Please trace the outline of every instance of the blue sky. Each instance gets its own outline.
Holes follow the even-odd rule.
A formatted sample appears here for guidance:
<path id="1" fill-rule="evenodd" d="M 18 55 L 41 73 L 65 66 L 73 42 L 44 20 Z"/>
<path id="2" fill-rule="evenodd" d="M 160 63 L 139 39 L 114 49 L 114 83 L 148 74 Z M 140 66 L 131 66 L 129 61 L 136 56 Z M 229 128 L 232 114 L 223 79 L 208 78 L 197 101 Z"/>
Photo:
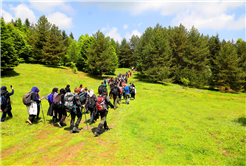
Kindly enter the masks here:
<path id="1" fill-rule="evenodd" d="M 107 0 L 108 1 L 99 0 L 90 2 L 81 0 L 71 1 L 54 0 L 50 1 L 46 0 L 32 0 L 28 1 L 3 1 L 1 5 L 1 14 L 8 23 L 12 19 L 21 18 L 23 21 L 27 18 L 35 24 L 40 16 L 45 15 L 51 23 L 57 25 L 60 29 L 65 30 L 68 35 L 72 32 L 76 40 L 78 40 L 79 36 L 87 34 L 92 35 L 98 30 L 102 31 L 107 36 L 109 36 L 120 42 L 124 38 L 129 39 L 133 34 L 140 36 L 145 31 L 147 27 L 153 27 L 158 23 L 164 27 L 173 26 L 171 27 L 177 26 L 181 23 L 189 30 L 193 25 L 198 29 L 200 33 L 211 36 L 217 34 L 218 32 L 220 40 L 224 39 L 227 40 L 242 38 L 245 42 L 245 3 L 243 0 L 233 1 L 215 1 L 211 0 L 195 1 L 174 0 L 172 1 L 159 0 L 155 1 L 141 1 L 136 0 L 133 2 L 122 0 L 119 2 Z"/>

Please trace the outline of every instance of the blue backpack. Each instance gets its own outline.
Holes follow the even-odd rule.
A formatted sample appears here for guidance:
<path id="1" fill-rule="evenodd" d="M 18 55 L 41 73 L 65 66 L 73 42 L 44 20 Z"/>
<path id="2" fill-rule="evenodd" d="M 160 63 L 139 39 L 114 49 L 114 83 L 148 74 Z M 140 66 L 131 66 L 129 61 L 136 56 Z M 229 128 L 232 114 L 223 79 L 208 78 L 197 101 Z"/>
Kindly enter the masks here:
<path id="1" fill-rule="evenodd" d="M 7 97 L 6 99 L 5 95 L 1 95 L 1 101 L 0 102 L 1 106 L 6 106 L 7 102 Z"/>
<path id="2" fill-rule="evenodd" d="M 51 93 L 48 97 L 48 101 L 50 104 L 53 103 L 53 94 Z"/>

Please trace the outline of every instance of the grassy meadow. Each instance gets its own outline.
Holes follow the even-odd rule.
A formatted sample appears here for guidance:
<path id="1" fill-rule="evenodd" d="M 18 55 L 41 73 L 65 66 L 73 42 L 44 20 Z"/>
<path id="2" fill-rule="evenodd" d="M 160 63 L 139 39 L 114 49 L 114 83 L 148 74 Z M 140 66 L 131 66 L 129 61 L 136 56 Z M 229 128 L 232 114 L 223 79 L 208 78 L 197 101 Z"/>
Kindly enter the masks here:
<path id="1" fill-rule="evenodd" d="M 107 119 L 108 125 L 112 129 L 95 138 L 92 132 L 98 125 L 100 120 L 89 126 L 88 131 L 85 122 L 85 117 L 83 116 L 79 127 L 83 127 L 80 133 L 74 134 L 70 134 L 69 126 L 71 117 L 66 118 L 66 127 L 62 128 L 48 124 L 52 117 L 47 116 L 48 103 L 47 99 L 42 101 L 42 107 L 44 112 L 46 124 L 40 111 L 41 120 L 37 121 L 33 125 L 29 125 L 26 121 L 28 117 L 26 106 L 22 102 L 22 96 L 26 93 L 30 91 L 33 86 L 37 86 L 40 90 L 40 96 L 44 96 L 50 93 L 54 87 L 61 88 L 65 88 L 68 83 L 72 90 L 81 84 L 89 89 L 96 91 L 102 80 L 96 76 L 81 72 L 75 74 L 68 68 L 64 67 L 56 68 L 48 67 L 43 65 L 27 64 L 21 64 L 12 71 L 1 76 L 1 86 L 7 86 L 9 92 L 12 84 L 16 93 L 11 97 L 13 118 L 1 123 L 1 165 L 246 165 L 245 143 L 246 141 L 246 94 L 222 93 L 218 91 L 213 91 L 191 88 L 184 89 L 182 86 L 173 84 L 157 84 L 151 83 L 139 77 L 137 73 L 132 76 L 129 81 L 135 84 L 137 89 L 136 100 L 131 100 L 129 105 L 126 105 L 124 100 L 116 110 L 110 109 Z M 114 73 L 124 72 L 130 70 L 125 68 L 120 68 Z M 105 79 L 112 76 L 104 76 Z M 89 120 L 89 114 L 85 115 Z"/>

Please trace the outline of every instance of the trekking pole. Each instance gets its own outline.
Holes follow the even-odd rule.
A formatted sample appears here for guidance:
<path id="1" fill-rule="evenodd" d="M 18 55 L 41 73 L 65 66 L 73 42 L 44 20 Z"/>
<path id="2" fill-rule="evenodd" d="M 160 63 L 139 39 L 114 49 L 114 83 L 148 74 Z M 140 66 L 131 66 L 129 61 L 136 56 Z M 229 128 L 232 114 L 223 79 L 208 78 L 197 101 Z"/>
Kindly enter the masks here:
<path id="1" fill-rule="evenodd" d="M 45 125 L 45 120 L 43 110 L 41 102 L 40 103 L 41 107 L 43 116 L 44 122 Z"/>
<path id="2" fill-rule="evenodd" d="M 88 127 L 86 115 L 86 111 L 85 112 L 85 119 L 87 127 L 87 131 L 88 131 Z M 83 109 L 86 110 L 85 108 Z"/>

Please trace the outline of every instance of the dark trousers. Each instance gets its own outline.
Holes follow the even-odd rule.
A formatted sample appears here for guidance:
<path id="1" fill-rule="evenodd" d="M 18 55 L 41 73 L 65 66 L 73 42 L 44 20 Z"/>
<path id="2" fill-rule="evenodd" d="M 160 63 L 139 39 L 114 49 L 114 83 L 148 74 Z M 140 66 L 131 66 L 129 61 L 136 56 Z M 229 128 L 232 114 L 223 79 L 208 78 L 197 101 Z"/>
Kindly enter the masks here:
<path id="1" fill-rule="evenodd" d="M 11 112 L 11 109 L 10 111 L 4 112 L 2 113 L 1 122 L 4 122 L 6 118 L 7 113 L 10 118 L 14 117 L 13 116 Z"/>
<path id="2" fill-rule="evenodd" d="M 82 118 L 82 114 L 79 108 L 76 108 L 76 110 L 77 114 L 74 114 L 76 113 L 72 111 L 71 114 L 70 129 L 73 129 L 75 120 L 76 115 L 78 119 L 77 120 L 75 124 L 75 127 L 78 127 Z"/>
<path id="3" fill-rule="evenodd" d="M 131 98 L 135 99 L 135 93 L 131 93 Z"/>
<path id="4" fill-rule="evenodd" d="M 113 96 L 114 103 L 114 107 L 116 107 L 118 102 L 118 96 Z"/>
<path id="5" fill-rule="evenodd" d="M 89 108 L 88 106 L 88 110 L 90 113 L 90 123 L 91 125 L 94 120 L 95 118 L 94 112 L 95 108 Z"/>
<path id="6" fill-rule="evenodd" d="M 37 104 L 37 113 L 36 118 L 39 118 L 40 108 L 40 104 Z"/>
<path id="7" fill-rule="evenodd" d="M 119 94 L 118 98 L 119 96 L 119 102 L 121 102 L 121 96 L 123 95 Z"/>
<path id="8" fill-rule="evenodd" d="M 64 122 L 67 116 L 67 113 L 65 109 L 63 108 L 62 108 L 58 110 L 59 116 L 60 121 L 59 122 L 60 124 Z"/>
<path id="9" fill-rule="evenodd" d="M 102 129 L 103 126 L 105 130 L 106 129 L 109 128 L 107 124 L 106 119 L 108 112 L 109 111 L 101 111 L 103 112 L 99 112 L 101 118 L 101 122 L 99 124 L 97 129 L 96 130 L 97 133 L 100 133 Z"/>
<path id="10" fill-rule="evenodd" d="M 29 119 L 33 124 L 34 119 L 36 115 L 29 115 Z"/>

